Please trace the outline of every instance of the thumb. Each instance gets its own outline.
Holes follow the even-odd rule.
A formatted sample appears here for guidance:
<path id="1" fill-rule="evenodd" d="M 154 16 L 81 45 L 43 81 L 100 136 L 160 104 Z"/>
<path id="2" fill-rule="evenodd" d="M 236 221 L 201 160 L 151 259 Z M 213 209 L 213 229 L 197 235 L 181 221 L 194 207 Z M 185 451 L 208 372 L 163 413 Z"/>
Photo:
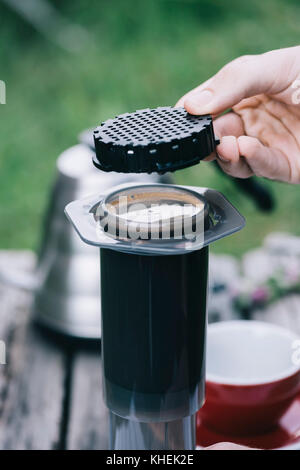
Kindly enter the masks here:
<path id="1" fill-rule="evenodd" d="M 259 55 L 247 56 L 242 56 L 227 64 L 214 76 L 187 95 L 184 101 L 184 105 L 187 111 L 192 114 L 219 114 L 239 103 L 242 99 L 264 93 L 273 94 L 279 93 L 285 89 L 288 85 L 287 81 L 283 76 L 282 70 L 288 70 L 289 54 L 283 54 L 283 50 L 278 50 Z"/>

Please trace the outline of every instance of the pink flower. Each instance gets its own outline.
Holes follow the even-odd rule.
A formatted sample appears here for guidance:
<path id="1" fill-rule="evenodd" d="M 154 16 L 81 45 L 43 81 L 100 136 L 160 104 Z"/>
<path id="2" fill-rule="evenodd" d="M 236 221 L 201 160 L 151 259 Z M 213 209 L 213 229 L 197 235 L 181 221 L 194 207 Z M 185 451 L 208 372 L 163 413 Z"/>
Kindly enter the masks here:
<path id="1" fill-rule="evenodd" d="M 269 293 L 267 288 L 265 287 L 257 287 L 253 292 L 251 296 L 253 302 L 258 302 L 260 303 L 265 302 L 267 301 L 269 297 Z"/>
<path id="2" fill-rule="evenodd" d="M 285 273 L 285 278 L 287 282 L 293 284 L 299 281 L 299 271 L 295 266 L 291 266 L 289 267 L 288 267 Z"/>

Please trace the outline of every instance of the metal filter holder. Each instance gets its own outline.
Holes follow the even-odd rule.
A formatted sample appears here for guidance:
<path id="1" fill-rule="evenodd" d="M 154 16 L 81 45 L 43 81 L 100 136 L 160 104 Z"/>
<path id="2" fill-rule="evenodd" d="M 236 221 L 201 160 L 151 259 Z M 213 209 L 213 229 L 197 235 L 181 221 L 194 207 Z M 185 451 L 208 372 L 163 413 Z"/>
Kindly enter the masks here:
<path id="1" fill-rule="evenodd" d="M 164 255 L 183 254 L 200 249 L 222 238 L 230 235 L 242 229 L 245 224 L 243 217 L 220 192 L 207 188 L 173 185 L 153 184 L 149 183 L 138 185 L 134 183 L 120 185 L 99 195 L 93 195 L 87 198 L 69 203 L 65 209 L 66 214 L 83 241 L 88 244 L 104 248 L 135 254 Z M 154 239 L 128 240 L 111 236 L 105 230 L 98 215 L 105 213 L 105 202 L 115 194 L 121 193 L 125 190 L 132 194 L 136 193 L 139 189 L 152 191 L 171 192 L 186 190 L 192 194 L 197 195 L 199 199 L 205 201 L 205 210 L 203 216 L 208 211 L 209 225 L 204 221 L 203 232 L 197 234 L 191 239 L 152 240 Z"/>
<path id="2" fill-rule="evenodd" d="M 211 115 L 195 116 L 188 114 L 184 108 L 160 107 L 155 109 L 147 109 L 139 110 L 133 113 L 126 113 L 104 122 L 94 130 L 94 137 L 96 154 L 93 160 L 96 167 L 102 170 L 129 173 L 150 173 L 154 172 L 161 173 L 170 172 L 197 164 L 201 160 L 213 153 L 220 140 L 215 139 Z"/>

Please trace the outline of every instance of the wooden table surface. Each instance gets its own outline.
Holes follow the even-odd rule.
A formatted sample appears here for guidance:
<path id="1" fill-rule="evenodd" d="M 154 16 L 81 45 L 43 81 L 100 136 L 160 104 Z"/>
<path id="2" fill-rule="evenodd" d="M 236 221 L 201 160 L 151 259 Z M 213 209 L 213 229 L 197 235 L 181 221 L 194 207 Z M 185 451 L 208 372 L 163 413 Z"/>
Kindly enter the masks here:
<path id="1" fill-rule="evenodd" d="M 101 374 L 100 341 L 92 344 L 74 342 L 59 339 L 34 325 L 31 315 L 32 294 L 0 283 L 0 339 L 6 343 L 6 365 L 0 365 L 0 449 L 108 449 L 108 415 L 102 399 Z M 254 318 L 281 324 L 300 333 L 300 296 L 291 296 L 262 312 L 255 313 Z"/>
<path id="2" fill-rule="evenodd" d="M 108 414 L 102 399 L 100 341 L 91 344 L 70 341 L 54 336 L 34 325 L 31 315 L 32 294 L 0 283 L 0 339 L 6 343 L 6 364 L 0 366 L 0 449 L 108 449 Z"/>

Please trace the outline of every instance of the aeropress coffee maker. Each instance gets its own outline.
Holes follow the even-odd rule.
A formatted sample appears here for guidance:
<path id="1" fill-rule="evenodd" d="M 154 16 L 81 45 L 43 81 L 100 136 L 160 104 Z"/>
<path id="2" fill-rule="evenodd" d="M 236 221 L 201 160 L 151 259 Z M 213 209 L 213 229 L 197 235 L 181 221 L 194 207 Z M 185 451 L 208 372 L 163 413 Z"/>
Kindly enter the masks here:
<path id="1" fill-rule="evenodd" d="M 195 414 L 203 404 L 205 392 L 205 354 L 208 259 L 209 244 L 242 229 L 245 220 L 221 193 L 213 189 L 163 184 L 132 184 L 120 185 L 108 191 L 67 205 L 66 214 L 84 242 L 101 248 L 102 360 L 104 398 L 110 413 L 110 448 L 114 450 L 162 450 L 195 449 Z M 105 171 L 163 173 L 193 165 L 213 152 L 218 142 L 214 135 L 211 116 L 191 116 L 182 108 L 163 107 L 127 113 L 105 122 L 94 131 L 95 149 L 94 164 Z"/>

